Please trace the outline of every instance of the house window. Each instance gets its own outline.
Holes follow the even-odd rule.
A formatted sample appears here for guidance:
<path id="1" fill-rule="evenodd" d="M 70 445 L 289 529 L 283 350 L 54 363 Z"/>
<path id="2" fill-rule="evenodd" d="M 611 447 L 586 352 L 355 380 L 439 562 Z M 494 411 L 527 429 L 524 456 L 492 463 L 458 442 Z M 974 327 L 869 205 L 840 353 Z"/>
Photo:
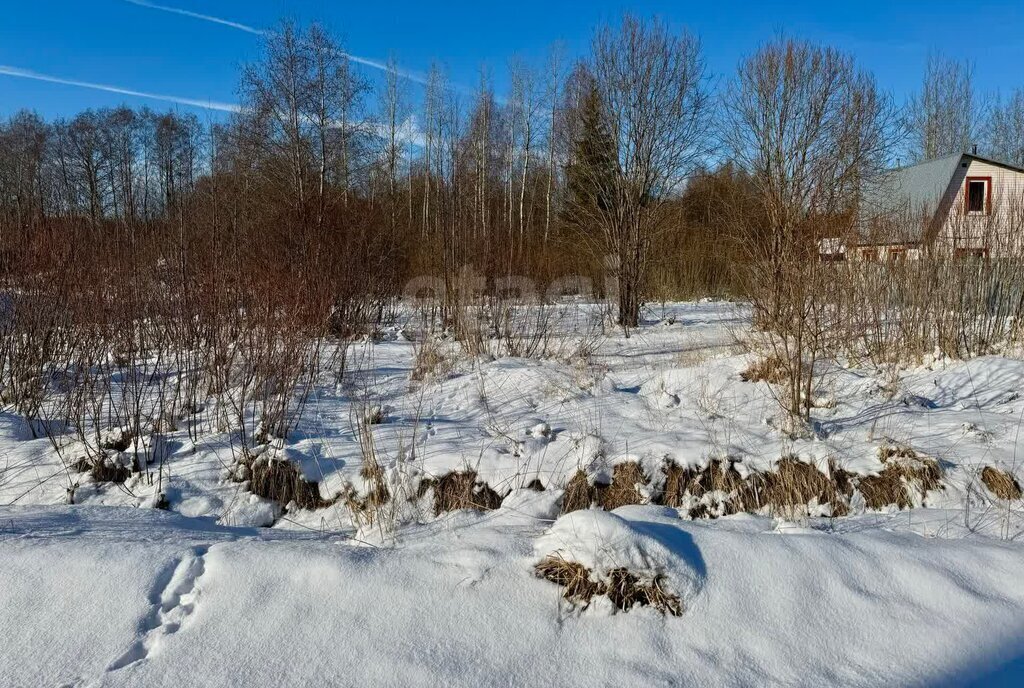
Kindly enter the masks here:
<path id="1" fill-rule="evenodd" d="M 967 215 L 980 215 L 989 214 L 991 207 L 991 177 L 968 177 L 966 180 L 965 197 L 965 210 Z"/>
<path id="2" fill-rule="evenodd" d="M 968 186 L 968 210 L 972 213 L 983 213 L 985 205 L 984 201 L 985 197 L 985 182 L 981 181 L 971 181 Z"/>

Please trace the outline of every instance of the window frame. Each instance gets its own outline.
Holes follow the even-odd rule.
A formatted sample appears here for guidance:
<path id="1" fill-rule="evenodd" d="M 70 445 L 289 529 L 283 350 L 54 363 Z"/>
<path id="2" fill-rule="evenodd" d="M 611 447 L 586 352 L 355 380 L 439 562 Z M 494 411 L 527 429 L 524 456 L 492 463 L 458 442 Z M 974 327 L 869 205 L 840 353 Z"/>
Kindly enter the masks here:
<path id="1" fill-rule="evenodd" d="M 964 191 L 964 214 L 968 216 L 986 216 L 991 214 L 992 184 L 992 176 L 967 176 L 965 180 Z M 970 188 L 972 183 L 985 183 L 985 192 L 982 200 L 983 208 L 981 211 L 972 211 L 970 205 Z"/>

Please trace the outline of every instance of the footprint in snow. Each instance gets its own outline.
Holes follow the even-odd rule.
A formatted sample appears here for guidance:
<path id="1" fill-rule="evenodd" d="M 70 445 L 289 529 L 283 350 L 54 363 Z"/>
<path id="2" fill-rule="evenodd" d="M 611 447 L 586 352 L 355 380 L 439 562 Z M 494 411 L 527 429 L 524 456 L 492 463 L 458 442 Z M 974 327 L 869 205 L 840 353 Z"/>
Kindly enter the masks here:
<path id="1" fill-rule="evenodd" d="M 173 568 L 169 567 L 159 579 L 151 601 L 153 605 L 150 612 L 140 625 L 139 637 L 128 649 L 108 666 L 107 671 L 111 672 L 120 670 L 144 660 L 157 651 L 166 638 L 180 630 L 194 611 L 201 592 L 199 581 L 206 571 L 205 556 L 209 550 L 209 546 L 200 546 L 193 549 L 189 555 L 180 560 Z"/>

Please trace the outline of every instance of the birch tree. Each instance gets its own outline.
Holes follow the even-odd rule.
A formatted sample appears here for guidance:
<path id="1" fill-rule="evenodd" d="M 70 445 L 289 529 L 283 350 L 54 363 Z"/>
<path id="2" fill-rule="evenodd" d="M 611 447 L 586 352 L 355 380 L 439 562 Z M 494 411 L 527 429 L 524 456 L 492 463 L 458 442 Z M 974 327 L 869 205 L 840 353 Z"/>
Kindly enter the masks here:
<path id="1" fill-rule="evenodd" d="M 912 161 L 929 160 L 940 156 L 968 151 L 976 135 L 979 121 L 977 97 L 973 87 L 974 73 L 973 67 L 967 62 L 953 60 L 934 53 L 928 57 L 921 90 L 910 99 L 907 115 L 907 125 L 910 133 L 909 154 Z"/>
<path id="2" fill-rule="evenodd" d="M 992 158 L 1016 165 L 1024 165 L 1024 89 L 1017 88 L 1005 102 L 998 98 L 990 111 L 985 128 L 986 152 Z"/>

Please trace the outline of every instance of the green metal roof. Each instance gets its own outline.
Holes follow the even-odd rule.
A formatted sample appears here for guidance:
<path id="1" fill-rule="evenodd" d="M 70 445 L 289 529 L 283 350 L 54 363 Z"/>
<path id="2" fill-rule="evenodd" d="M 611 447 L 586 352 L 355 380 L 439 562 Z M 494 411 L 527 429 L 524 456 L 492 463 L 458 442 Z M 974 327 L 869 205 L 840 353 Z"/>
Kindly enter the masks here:
<path id="1" fill-rule="evenodd" d="M 951 187 L 959 167 L 975 160 L 1024 173 L 1024 168 L 969 153 L 955 153 L 909 166 L 893 168 L 880 173 L 865 183 L 861 204 L 861 216 L 865 223 L 861 230 L 862 240 L 870 239 L 875 243 L 919 243 L 922 239 L 922 233 L 928 230 L 943 202 L 951 203 L 959 189 Z M 896 222 L 887 222 L 881 236 L 869 237 L 867 226 L 871 225 L 871 219 L 880 217 L 896 218 Z"/>

